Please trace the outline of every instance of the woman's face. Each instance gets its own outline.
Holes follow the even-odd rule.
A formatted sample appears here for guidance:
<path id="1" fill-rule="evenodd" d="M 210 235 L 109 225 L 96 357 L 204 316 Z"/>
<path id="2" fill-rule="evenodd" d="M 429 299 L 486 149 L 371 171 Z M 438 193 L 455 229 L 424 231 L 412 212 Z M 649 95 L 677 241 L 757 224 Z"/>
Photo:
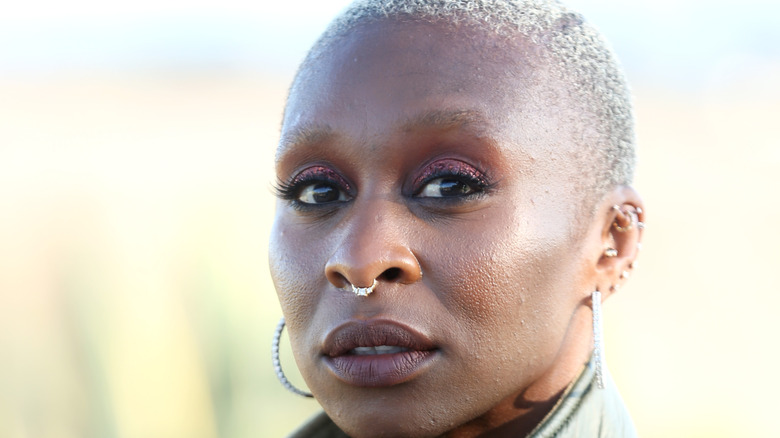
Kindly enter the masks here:
<path id="1" fill-rule="evenodd" d="M 552 372 L 565 347 L 571 319 L 591 290 L 582 242 L 590 226 L 583 204 L 578 167 L 572 164 L 577 150 L 564 120 L 570 120 L 557 87 L 546 83 L 539 66 L 532 67 L 520 43 L 514 55 L 494 52 L 489 39 L 452 35 L 433 25 L 382 23 L 357 31 L 339 41 L 300 76 L 289 97 L 276 164 L 280 195 L 270 247 L 271 269 L 299 367 L 310 389 L 336 423 L 352 436 L 382 435 L 434 436 L 488 413 L 503 400 L 516 396 Z M 354 295 L 348 285 L 369 286 L 377 279 L 375 291 L 365 298 Z"/>

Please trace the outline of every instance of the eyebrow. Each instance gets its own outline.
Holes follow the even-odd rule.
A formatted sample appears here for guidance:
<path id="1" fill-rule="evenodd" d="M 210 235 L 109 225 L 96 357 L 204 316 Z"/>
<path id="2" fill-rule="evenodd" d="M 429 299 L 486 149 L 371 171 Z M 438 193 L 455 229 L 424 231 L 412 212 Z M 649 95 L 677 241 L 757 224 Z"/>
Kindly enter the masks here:
<path id="1" fill-rule="evenodd" d="M 279 149 L 294 145 L 311 144 L 322 142 L 327 140 L 335 136 L 335 131 L 330 125 L 324 124 L 316 124 L 311 123 L 297 127 L 287 134 L 282 137 L 279 142 Z"/>
<path id="2" fill-rule="evenodd" d="M 481 111 L 468 109 L 460 109 L 456 110 L 432 110 L 410 117 L 399 124 L 401 130 L 408 132 L 421 129 L 436 129 L 445 130 L 459 128 L 473 127 L 482 128 L 488 125 L 487 119 Z M 326 142 L 338 136 L 337 131 L 327 124 L 307 123 L 294 129 L 280 139 L 277 151 L 277 160 L 281 151 L 293 146 L 297 147 L 317 144 Z"/>
<path id="3" fill-rule="evenodd" d="M 472 127 L 470 126 L 485 127 L 488 123 L 486 118 L 482 112 L 475 110 L 464 109 L 462 110 L 437 110 L 429 111 L 413 117 L 405 121 L 401 126 L 405 131 L 410 131 L 418 129 L 427 128 L 449 129 L 461 127 Z"/>

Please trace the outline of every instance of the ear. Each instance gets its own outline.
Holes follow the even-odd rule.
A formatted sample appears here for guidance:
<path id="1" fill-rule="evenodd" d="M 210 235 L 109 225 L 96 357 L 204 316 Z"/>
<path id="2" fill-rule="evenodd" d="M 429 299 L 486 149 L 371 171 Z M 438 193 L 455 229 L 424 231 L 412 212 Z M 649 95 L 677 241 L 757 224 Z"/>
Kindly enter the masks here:
<path id="1" fill-rule="evenodd" d="M 600 248 L 595 248 L 601 252 L 595 255 L 596 264 L 594 273 L 596 286 L 605 299 L 620 288 L 627 281 L 636 265 L 636 259 L 641 248 L 641 239 L 644 227 L 645 211 L 642 201 L 637 192 L 629 186 L 620 186 L 604 197 L 598 207 L 595 223 L 600 224 Z"/>

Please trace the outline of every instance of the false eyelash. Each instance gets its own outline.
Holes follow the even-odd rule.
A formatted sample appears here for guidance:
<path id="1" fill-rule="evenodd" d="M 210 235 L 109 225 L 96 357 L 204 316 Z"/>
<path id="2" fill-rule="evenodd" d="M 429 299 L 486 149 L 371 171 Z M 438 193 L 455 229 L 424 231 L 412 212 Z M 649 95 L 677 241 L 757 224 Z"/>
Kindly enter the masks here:
<path id="1" fill-rule="evenodd" d="M 442 170 L 432 172 L 419 182 L 414 194 L 415 197 L 420 193 L 427 184 L 436 179 L 450 177 L 461 181 L 470 185 L 475 189 L 474 193 L 467 196 L 477 196 L 491 192 L 496 185 L 494 182 L 489 182 L 490 178 L 484 173 L 478 176 L 448 169 L 440 169 Z"/>
<path id="2" fill-rule="evenodd" d="M 323 183 L 335 185 L 338 185 L 338 183 L 329 179 L 320 177 L 309 177 L 307 178 L 299 179 L 297 178 L 288 183 L 281 180 L 279 180 L 273 185 L 274 194 L 279 198 L 285 200 L 296 200 L 299 194 L 301 189 L 307 185 L 319 183 Z"/>
<path id="3" fill-rule="evenodd" d="M 278 179 L 272 186 L 273 194 L 278 198 L 284 200 L 293 200 L 297 198 L 300 187 L 299 181 L 288 183 L 280 179 Z"/>
<path id="4" fill-rule="evenodd" d="M 484 187 L 488 186 L 491 179 L 486 173 L 476 168 L 472 165 L 458 159 L 445 158 L 429 164 L 423 169 L 421 175 L 418 176 L 414 182 L 414 187 L 421 187 L 434 179 L 448 176 L 457 178 L 464 182 L 468 181 L 479 187 Z"/>
<path id="5" fill-rule="evenodd" d="M 342 178 L 339 174 L 332 169 L 328 167 L 320 165 L 316 165 L 303 170 L 299 173 L 288 183 L 278 179 L 274 187 L 275 195 L 281 199 L 295 201 L 300 192 L 301 188 L 308 184 L 321 183 L 330 184 L 335 187 L 339 187 L 347 192 L 351 189 L 349 183 Z"/>
<path id="6" fill-rule="evenodd" d="M 340 187 L 340 183 L 329 178 L 315 175 L 301 178 L 296 178 L 291 182 L 287 183 L 279 179 L 273 186 L 274 195 L 280 199 L 290 201 L 296 202 L 302 188 L 308 185 L 319 183 L 329 184 L 335 187 Z"/>

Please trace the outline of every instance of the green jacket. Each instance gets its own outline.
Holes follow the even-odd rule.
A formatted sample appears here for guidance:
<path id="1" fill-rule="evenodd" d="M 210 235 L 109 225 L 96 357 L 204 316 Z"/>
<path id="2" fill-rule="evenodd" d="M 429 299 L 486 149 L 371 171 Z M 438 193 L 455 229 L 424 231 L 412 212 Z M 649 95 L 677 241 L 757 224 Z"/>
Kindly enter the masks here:
<path id="1" fill-rule="evenodd" d="M 567 438 L 571 437 L 594 438 L 633 438 L 637 436 L 634 426 L 614 383 L 605 368 L 604 389 L 597 388 L 595 382 L 595 371 L 591 361 L 584 368 L 576 380 L 570 385 L 550 412 L 528 436 L 528 438 Z M 323 411 L 314 417 L 288 438 L 344 438 L 348 436 L 335 425 Z"/>

